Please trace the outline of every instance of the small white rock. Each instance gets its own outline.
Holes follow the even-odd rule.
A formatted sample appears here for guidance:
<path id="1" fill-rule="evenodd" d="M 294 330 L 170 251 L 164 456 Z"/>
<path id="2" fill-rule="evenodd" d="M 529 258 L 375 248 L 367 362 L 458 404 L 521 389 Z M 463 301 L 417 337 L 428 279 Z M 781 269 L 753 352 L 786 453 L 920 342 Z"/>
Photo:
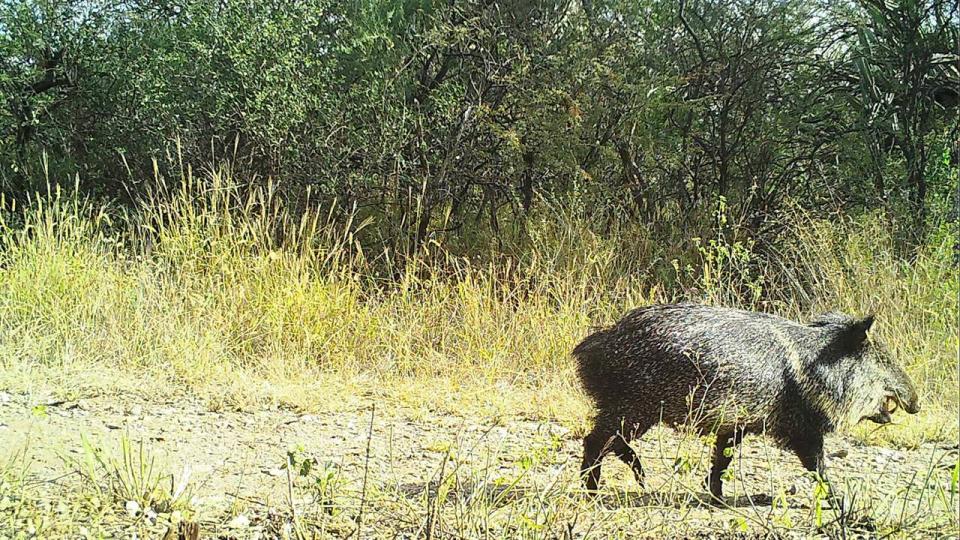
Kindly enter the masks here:
<path id="1" fill-rule="evenodd" d="M 227 525 L 228 528 L 232 528 L 236 529 L 245 528 L 249 527 L 250 523 L 250 519 L 246 516 L 241 514 L 233 518 Z"/>
<path id="2" fill-rule="evenodd" d="M 139 516 L 141 512 L 141 508 L 138 502 L 133 500 L 128 500 L 125 505 L 125 509 L 129 516 L 133 518 Z"/>

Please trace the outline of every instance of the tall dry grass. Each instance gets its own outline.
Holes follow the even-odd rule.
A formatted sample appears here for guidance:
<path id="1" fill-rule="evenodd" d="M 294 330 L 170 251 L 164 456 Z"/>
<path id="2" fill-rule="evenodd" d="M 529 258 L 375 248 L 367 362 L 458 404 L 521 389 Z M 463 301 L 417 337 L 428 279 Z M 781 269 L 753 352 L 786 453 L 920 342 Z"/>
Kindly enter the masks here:
<path id="1" fill-rule="evenodd" d="M 958 280 L 951 252 L 957 231 L 943 230 L 909 262 L 898 259 L 881 220 L 873 217 L 830 223 L 799 215 L 792 219 L 780 255 L 759 261 L 746 243 L 715 239 L 658 240 L 642 230 L 625 226 L 603 232 L 587 217 L 552 206 L 531 219 L 523 245 L 509 247 L 514 256 L 481 263 L 449 255 L 435 242 L 406 261 L 397 279 L 381 279 L 384 254 L 365 252 L 358 238 L 372 222 L 338 221 L 322 213 L 293 218 L 270 186 L 241 191 L 225 169 L 198 175 L 187 172 L 177 188 L 162 188 L 137 211 L 123 212 L 58 191 L 38 196 L 24 209 L 4 204 L 0 234 L 0 386 L 77 395 L 119 389 L 165 395 L 184 393 L 202 395 L 215 407 L 243 407 L 266 400 L 311 409 L 347 407 L 370 398 L 404 407 L 426 407 L 480 414 L 511 414 L 555 418 L 578 427 L 590 410 L 577 384 L 569 351 L 594 325 L 611 322 L 629 308 L 656 301 L 685 299 L 763 309 L 798 318 L 829 310 L 879 313 L 878 336 L 887 342 L 921 387 L 925 408 L 920 421 L 860 435 L 913 444 L 925 437 L 956 438 Z"/>

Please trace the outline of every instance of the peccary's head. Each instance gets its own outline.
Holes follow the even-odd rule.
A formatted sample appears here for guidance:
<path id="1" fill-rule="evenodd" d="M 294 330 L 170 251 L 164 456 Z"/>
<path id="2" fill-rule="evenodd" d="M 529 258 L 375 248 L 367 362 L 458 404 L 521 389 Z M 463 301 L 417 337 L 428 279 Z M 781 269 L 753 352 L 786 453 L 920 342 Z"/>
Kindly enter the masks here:
<path id="1" fill-rule="evenodd" d="M 829 344 L 824 350 L 820 359 L 840 380 L 842 400 L 839 407 L 846 422 L 852 424 L 864 420 L 869 420 L 879 424 L 885 424 L 891 422 L 891 414 L 899 407 L 911 414 L 919 412 L 918 397 L 913 383 L 886 347 L 868 334 L 874 320 L 873 315 L 858 319 L 839 313 L 828 313 L 810 323 L 811 326 L 823 328 Z"/>

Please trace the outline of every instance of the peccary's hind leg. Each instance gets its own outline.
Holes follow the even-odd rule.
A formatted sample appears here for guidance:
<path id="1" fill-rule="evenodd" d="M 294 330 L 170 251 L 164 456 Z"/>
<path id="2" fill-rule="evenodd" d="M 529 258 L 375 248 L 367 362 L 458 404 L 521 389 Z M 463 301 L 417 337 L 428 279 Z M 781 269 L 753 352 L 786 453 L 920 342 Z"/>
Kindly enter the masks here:
<path id="1" fill-rule="evenodd" d="M 712 467 L 707 480 L 707 485 L 711 495 L 718 502 L 722 496 L 722 477 L 724 472 L 729 466 L 732 460 L 733 454 L 732 449 L 743 440 L 743 431 L 739 430 L 725 430 L 717 433 L 714 450 Z"/>
<path id="2" fill-rule="evenodd" d="M 596 492 L 601 474 L 601 463 L 604 456 L 609 450 L 609 444 L 614 434 L 599 428 L 602 426 L 598 423 L 591 432 L 584 439 L 584 452 L 581 467 L 581 475 L 586 489 L 591 492 Z"/>
<path id="3" fill-rule="evenodd" d="M 642 436 L 651 426 L 648 424 L 634 424 L 630 426 L 624 425 L 616 438 L 612 444 L 612 450 L 618 457 L 622 461 L 630 467 L 638 484 L 641 488 L 645 487 L 645 477 L 640 458 L 634 450 L 630 447 L 629 442 Z"/>
<path id="4" fill-rule="evenodd" d="M 612 452 L 622 461 L 630 466 L 636 480 L 642 488 L 644 484 L 644 473 L 639 457 L 629 445 L 630 439 L 635 436 L 640 436 L 650 427 L 634 425 L 631 429 L 625 429 L 622 421 L 612 422 L 599 419 L 594 428 L 584 439 L 584 454 L 581 469 L 581 473 L 587 490 L 593 491 L 597 489 L 601 472 L 601 463 L 606 454 Z"/>

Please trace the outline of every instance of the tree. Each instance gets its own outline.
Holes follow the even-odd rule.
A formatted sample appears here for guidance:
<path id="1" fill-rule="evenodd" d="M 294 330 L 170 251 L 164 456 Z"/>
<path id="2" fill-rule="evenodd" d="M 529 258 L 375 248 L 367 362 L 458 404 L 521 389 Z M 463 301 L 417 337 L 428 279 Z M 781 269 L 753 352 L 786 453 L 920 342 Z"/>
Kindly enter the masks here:
<path id="1" fill-rule="evenodd" d="M 960 42 L 958 8 L 955 2 L 936 0 L 857 0 L 856 10 L 848 15 L 857 37 L 848 52 L 852 67 L 848 80 L 856 87 L 842 89 L 860 113 L 862 132 L 875 159 L 875 186 L 881 200 L 887 205 L 892 189 L 885 180 L 884 157 L 897 152 L 904 161 L 904 172 L 898 185 L 905 194 L 910 225 L 906 241 L 913 246 L 924 239 L 927 222 L 928 165 L 931 135 L 953 115 L 960 100 L 960 57 L 956 53 Z"/>

